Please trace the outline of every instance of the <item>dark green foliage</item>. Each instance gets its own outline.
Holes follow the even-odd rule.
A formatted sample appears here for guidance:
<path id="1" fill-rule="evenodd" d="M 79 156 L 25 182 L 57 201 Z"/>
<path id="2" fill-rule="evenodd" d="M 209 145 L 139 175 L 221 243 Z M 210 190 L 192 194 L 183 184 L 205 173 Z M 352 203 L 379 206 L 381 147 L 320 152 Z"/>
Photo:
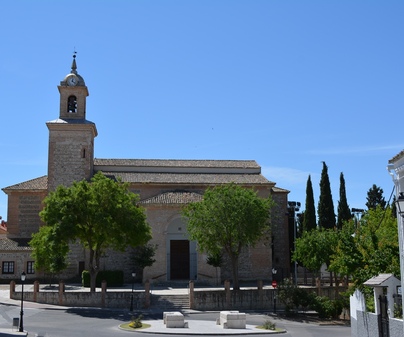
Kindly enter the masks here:
<path id="1" fill-rule="evenodd" d="M 317 227 L 316 218 L 316 214 L 314 201 L 313 186 L 312 188 L 311 176 L 309 175 L 307 182 L 306 191 L 306 195 L 305 210 L 303 220 L 303 232 L 305 231 L 309 231 L 316 228 Z"/>
<path id="2" fill-rule="evenodd" d="M 157 245 L 147 244 L 135 248 L 134 259 L 135 265 L 141 269 L 143 270 L 145 267 L 149 267 L 153 265 L 156 260 L 154 258 L 156 251 L 158 247 Z"/>
<path id="3" fill-rule="evenodd" d="M 373 184 L 372 188 L 369 189 L 367 193 L 367 201 L 366 205 L 369 210 L 372 209 L 376 209 L 376 208 L 379 204 L 383 210 L 386 206 L 386 202 L 384 197 L 383 196 L 383 189 Z"/>
<path id="4" fill-rule="evenodd" d="M 64 241 L 59 239 L 56 232 L 53 227 L 47 226 L 42 226 L 38 232 L 32 235 L 32 238 L 29 244 L 33 249 L 32 257 L 33 257 L 35 261 L 34 267 L 37 271 L 42 270 L 51 274 L 52 275 L 57 274 L 68 267 L 67 256 L 69 249 L 68 244 Z"/>
<path id="5" fill-rule="evenodd" d="M 123 286 L 124 282 L 124 275 L 123 271 L 119 270 L 115 270 L 111 271 L 105 270 L 107 271 L 99 271 L 96 278 L 96 287 L 101 287 L 102 281 L 106 281 L 108 287 L 119 287 Z M 83 287 L 90 287 L 90 275 L 89 271 L 85 270 L 82 273 L 82 283 Z"/>
<path id="6" fill-rule="evenodd" d="M 304 310 L 315 310 L 318 314 L 320 318 L 328 319 L 329 318 L 337 318 L 344 307 L 348 307 L 350 305 L 343 298 L 336 300 L 332 300 L 327 297 L 317 296 L 316 293 L 306 289 L 297 287 L 291 280 L 287 279 L 279 284 L 278 296 L 279 300 L 284 304 L 287 314 L 291 314 L 293 310 L 296 312 L 301 309 Z"/>
<path id="7" fill-rule="evenodd" d="M 352 214 L 350 210 L 349 206 L 347 202 L 345 185 L 345 181 L 343 173 L 341 171 L 340 178 L 340 189 L 339 194 L 340 198 L 338 202 L 338 215 L 337 228 L 340 229 L 342 228 L 344 221 L 348 221 L 352 218 Z"/>
<path id="8" fill-rule="evenodd" d="M 342 302 L 339 300 L 332 300 L 327 297 L 321 296 L 316 296 L 313 301 L 311 305 L 311 308 L 317 312 L 320 318 L 327 319 L 332 318 L 336 318 L 341 314 L 343 307 Z"/>
<path id="9" fill-rule="evenodd" d="M 142 327 L 142 323 L 141 320 L 143 319 L 143 315 L 139 315 L 138 317 L 134 316 L 131 318 L 131 322 L 129 323 L 129 327 L 134 328 L 140 328 Z"/>
<path id="10" fill-rule="evenodd" d="M 221 253 L 216 253 L 214 254 L 210 254 L 207 259 L 207 264 L 208 264 L 216 268 L 222 267 L 221 266 L 223 262 L 223 257 Z"/>
<path id="11" fill-rule="evenodd" d="M 124 252 L 127 248 L 145 244 L 151 239 L 151 227 L 147 224 L 144 209 L 138 206 L 139 196 L 129 191 L 127 184 L 107 178 L 100 173 L 96 173 L 92 178 L 90 182 L 83 180 L 79 182 L 74 182 L 71 187 L 58 186 L 56 191 L 50 193 L 44 200 L 45 207 L 40 213 L 41 219 L 51 230 L 52 235 L 46 236 L 47 244 L 66 245 L 70 243 L 78 243 L 88 250 L 88 267 L 91 277 L 91 291 L 95 291 L 95 281 L 100 265 L 100 259 L 107 249 L 111 249 Z M 63 251 L 65 257 L 68 251 Z"/>
<path id="12" fill-rule="evenodd" d="M 328 168 L 325 162 L 323 162 L 323 167 L 321 175 L 320 186 L 320 194 L 318 208 L 318 227 L 328 229 L 336 227 L 336 221 L 332 196 L 329 178 L 328 173 Z"/>
<path id="13" fill-rule="evenodd" d="M 192 203 L 184 207 L 183 211 L 183 215 L 187 218 L 189 235 L 190 239 L 198 242 L 199 249 L 213 256 L 225 252 L 231 261 L 231 266 L 233 277 L 233 289 L 239 289 L 238 272 L 238 260 L 242 250 L 249 246 L 253 246 L 260 240 L 270 241 L 270 211 L 274 203 L 271 198 L 262 198 L 258 196 L 256 191 L 233 184 L 226 184 L 207 189 L 201 202 Z"/>

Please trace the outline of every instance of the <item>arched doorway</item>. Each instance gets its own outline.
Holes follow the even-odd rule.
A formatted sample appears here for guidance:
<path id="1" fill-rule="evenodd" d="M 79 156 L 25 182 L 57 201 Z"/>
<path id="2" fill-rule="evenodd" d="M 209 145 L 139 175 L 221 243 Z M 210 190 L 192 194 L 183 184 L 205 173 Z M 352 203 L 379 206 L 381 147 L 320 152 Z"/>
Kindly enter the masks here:
<path id="1" fill-rule="evenodd" d="M 195 280 L 197 277 L 197 261 L 196 242 L 188 240 L 188 235 L 185 222 L 180 218 L 175 218 L 169 225 L 167 229 L 167 270 L 168 280 Z"/>

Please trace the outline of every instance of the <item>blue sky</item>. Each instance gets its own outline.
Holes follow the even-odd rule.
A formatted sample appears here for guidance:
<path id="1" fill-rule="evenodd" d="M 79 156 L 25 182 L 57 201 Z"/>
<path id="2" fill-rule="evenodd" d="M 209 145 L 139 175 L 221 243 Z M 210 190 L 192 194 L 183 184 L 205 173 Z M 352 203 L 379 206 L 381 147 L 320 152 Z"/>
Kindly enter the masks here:
<path id="1" fill-rule="evenodd" d="M 70 70 L 73 51 L 77 51 L 78 73 L 84 77 L 90 93 L 87 102 L 87 118 L 96 123 L 99 134 L 95 141 L 95 157 L 100 158 L 206 159 L 254 159 L 261 165 L 264 176 L 290 191 L 289 199 L 305 203 L 307 177 L 311 174 L 316 204 L 319 196 L 319 182 L 323 160 L 328 165 L 334 204 L 338 203 L 340 171 L 345 175 L 347 197 L 350 207 L 364 208 L 368 190 L 375 184 L 383 189 L 387 201 L 394 185 L 386 169 L 388 160 L 404 149 L 403 125 L 404 95 L 403 1 L 390 1 L 232 0 L 34 1 L 8 0 L 0 3 L 1 60 L 0 64 L 1 134 L 0 184 L 2 188 L 47 174 L 48 131 L 45 123 L 58 117 L 59 107 L 58 84 Z M 7 219 L 7 195 L 0 193 L 0 215 Z"/>

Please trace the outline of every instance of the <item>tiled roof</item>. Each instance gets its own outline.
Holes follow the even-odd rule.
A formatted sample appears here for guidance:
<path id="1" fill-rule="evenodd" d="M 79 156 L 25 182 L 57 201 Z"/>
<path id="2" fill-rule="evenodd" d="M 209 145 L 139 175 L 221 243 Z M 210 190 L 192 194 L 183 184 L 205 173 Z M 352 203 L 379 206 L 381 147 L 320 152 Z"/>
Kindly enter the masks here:
<path id="1" fill-rule="evenodd" d="M 364 285 L 373 286 L 380 286 L 384 284 L 388 279 L 392 277 L 394 278 L 394 275 L 392 274 L 380 274 L 378 275 L 373 277 L 365 282 L 364 281 Z"/>
<path id="2" fill-rule="evenodd" d="M 7 238 L 0 238 L 0 251 L 29 251 L 33 249 L 28 245 L 28 242 L 32 239 L 23 239 L 17 238 L 13 239 Z"/>
<path id="3" fill-rule="evenodd" d="M 197 202 L 202 200 L 202 195 L 194 192 L 178 191 L 171 192 L 166 192 L 144 200 L 140 201 L 140 204 L 187 204 L 193 202 Z"/>
<path id="4" fill-rule="evenodd" d="M 402 151 L 388 161 L 388 163 L 392 164 L 393 163 L 402 158 L 403 156 L 404 158 L 404 150 Z"/>
<path id="5" fill-rule="evenodd" d="M 291 191 L 281 188 L 273 186 L 275 187 L 272 188 L 273 192 L 282 193 L 288 193 Z"/>
<path id="6" fill-rule="evenodd" d="M 195 160 L 155 159 L 102 159 L 94 158 L 94 166 L 120 166 L 143 167 L 191 167 L 195 168 L 199 167 L 210 168 L 261 168 L 254 160 Z"/>
<path id="7" fill-rule="evenodd" d="M 47 190 L 47 176 L 44 176 L 37 178 L 23 182 L 10 186 L 6 187 L 2 189 L 6 194 L 8 192 L 6 191 L 17 190 Z"/>
<path id="8" fill-rule="evenodd" d="M 172 173 L 142 173 L 120 172 L 102 172 L 104 175 L 112 177 L 117 177 L 121 178 L 123 182 L 144 184 L 148 183 L 163 184 L 204 184 L 213 185 L 231 183 L 251 185 L 274 184 L 266 179 L 265 177 L 260 174 L 194 174 Z"/>

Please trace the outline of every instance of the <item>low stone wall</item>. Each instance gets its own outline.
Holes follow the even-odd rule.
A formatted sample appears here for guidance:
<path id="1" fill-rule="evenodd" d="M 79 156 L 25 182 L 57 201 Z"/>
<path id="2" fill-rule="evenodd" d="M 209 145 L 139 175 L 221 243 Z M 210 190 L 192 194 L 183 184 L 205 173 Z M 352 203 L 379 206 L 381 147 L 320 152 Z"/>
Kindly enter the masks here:
<path id="1" fill-rule="evenodd" d="M 72 307 L 89 307 L 112 308 L 130 308 L 133 295 L 133 308 L 137 309 L 144 308 L 148 308 L 150 305 L 150 292 L 148 287 L 142 292 L 137 291 L 133 292 L 125 291 L 107 291 L 106 283 L 103 283 L 101 291 L 96 292 L 70 291 L 66 292 L 63 282 L 59 283 L 58 291 L 39 291 L 39 284 L 35 282 L 33 292 L 24 292 L 24 300 L 33 302 Z M 21 292 L 15 292 L 15 283 L 13 280 L 10 284 L 10 298 L 17 300 L 21 300 Z"/>
<path id="2" fill-rule="evenodd" d="M 66 291 L 62 281 L 59 285 L 58 290 L 54 291 L 47 291 L 39 290 L 39 282 L 34 282 L 34 291 L 24 292 L 24 300 L 34 302 L 73 307 L 125 308 L 129 308 L 133 298 L 133 309 L 141 309 L 153 307 L 154 301 L 151 301 L 150 283 L 146 281 L 144 291 L 138 290 L 134 292 L 126 291 L 107 291 L 107 284 L 104 282 L 100 291 L 95 292 L 85 291 Z M 229 281 L 225 281 L 224 289 L 200 290 L 194 289 L 194 282 L 190 280 L 189 287 L 189 308 L 194 310 L 207 311 L 238 310 L 262 310 L 275 311 L 275 297 L 277 291 L 271 288 L 264 289 L 262 281 L 258 281 L 257 287 L 248 289 L 236 290 L 231 290 Z M 20 300 L 21 298 L 21 292 L 15 292 L 15 281 L 10 282 L 10 298 Z M 284 310 L 284 305 L 277 300 L 276 307 L 277 310 Z M 312 291 L 316 289 L 311 288 L 306 291 Z M 334 290 L 329 290 L 331 295 Z"/>

